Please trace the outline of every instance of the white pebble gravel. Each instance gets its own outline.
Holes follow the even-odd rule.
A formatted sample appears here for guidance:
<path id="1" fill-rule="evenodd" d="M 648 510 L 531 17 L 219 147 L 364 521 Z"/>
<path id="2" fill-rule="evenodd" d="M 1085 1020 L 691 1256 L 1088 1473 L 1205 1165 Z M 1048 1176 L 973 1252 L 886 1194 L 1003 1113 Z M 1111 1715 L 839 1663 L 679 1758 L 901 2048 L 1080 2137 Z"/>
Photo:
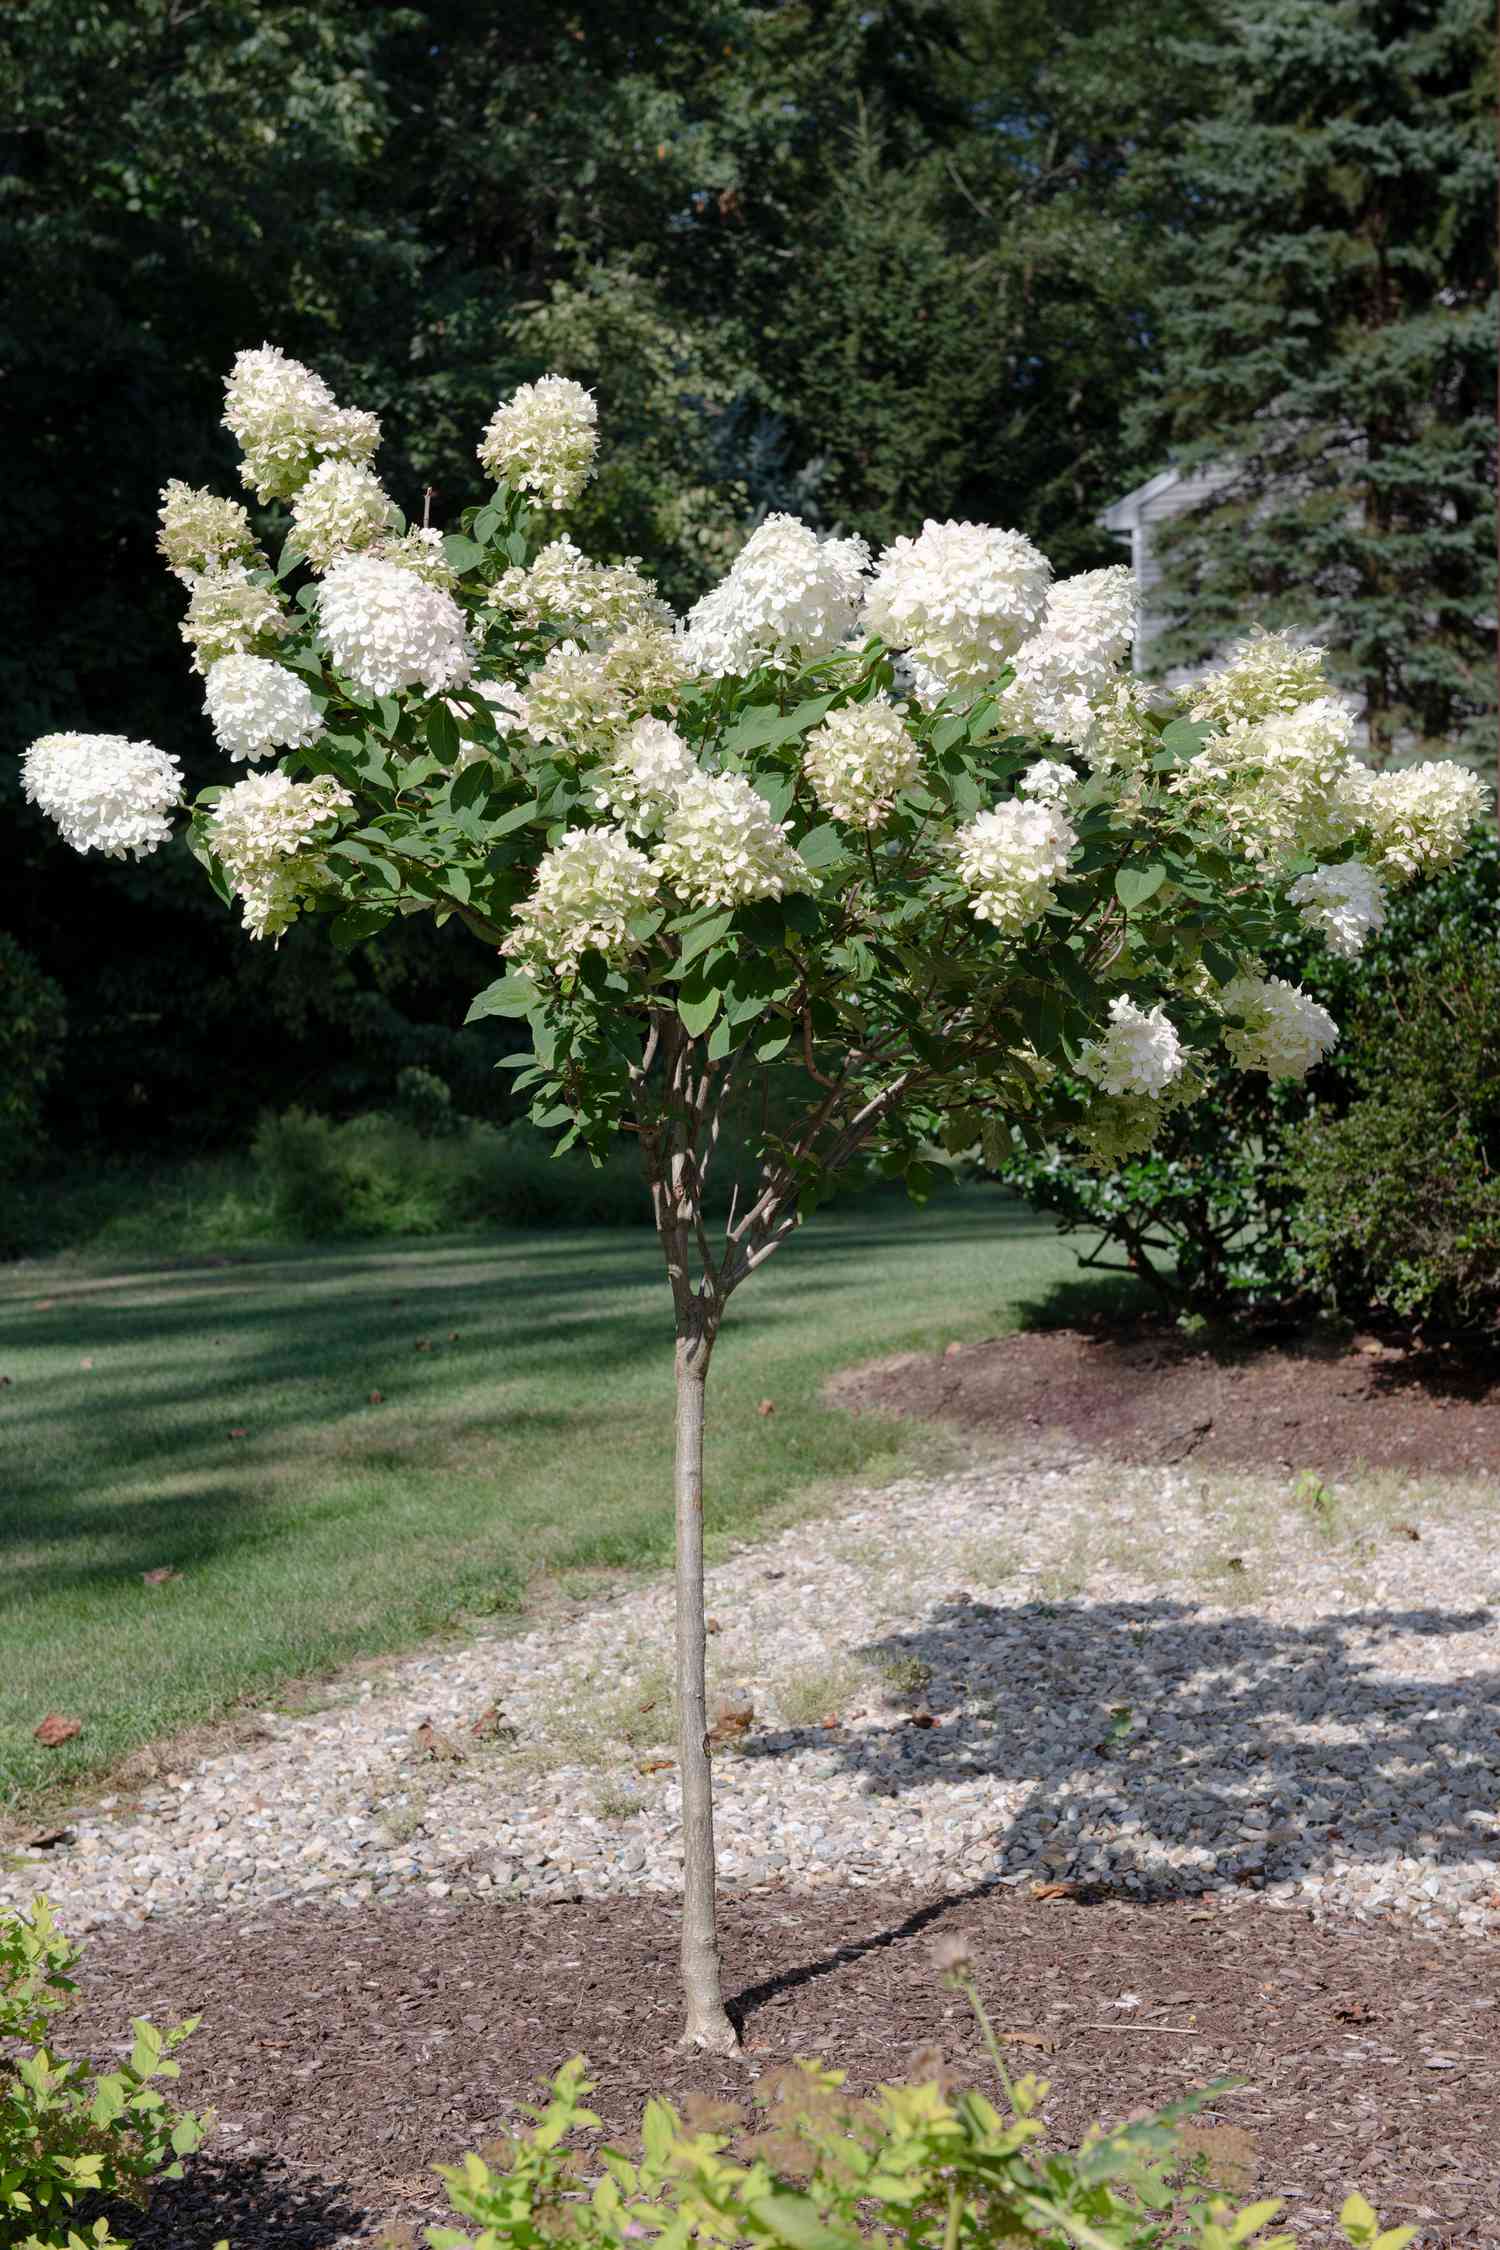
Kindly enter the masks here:
<path id="1" fill-rule="evenodd" d="M 1230 1910 L 1255 1898 L 1322 1916 L 1397 1913 L 1435 1931 L 1500 1927 L 1500 1572 L 1482 1495 L 1419 1494 L 1420 1538 L 1372 1508 L 1331 1524 L 1262 1480 L 1085 1462 L 1045 1448 L 1034 1457 L 854 1495 L 846 1507 L 737 1554 L 709 1574 L 711 1681 L 728 1706 L 755 1716 L 714 1761 L 724 1886 L 904 1883 L 926 1889 L 1071 1881 L 1106 1883 L 1130 1896 L 1207 1890 Z M 664 1580 L 460 1649 L 425 1654 L 335 1686 L 332 1706 L 305 1717 L 264 1713 L 260 1739 L 68 1816 L 66 1841 L 7 1861 L 0 1903 L 22 1904 L 43 1887 L 71 1930 L 312 1897 L 343 1907 L 375 1899 L 603 1895 L 674 1890 L 680 1869 L 679 1800 L 665 1735 L 672 1596 Z M 506 1732 L 476 1740 L 474 1722 L 495 1706 Z"/>

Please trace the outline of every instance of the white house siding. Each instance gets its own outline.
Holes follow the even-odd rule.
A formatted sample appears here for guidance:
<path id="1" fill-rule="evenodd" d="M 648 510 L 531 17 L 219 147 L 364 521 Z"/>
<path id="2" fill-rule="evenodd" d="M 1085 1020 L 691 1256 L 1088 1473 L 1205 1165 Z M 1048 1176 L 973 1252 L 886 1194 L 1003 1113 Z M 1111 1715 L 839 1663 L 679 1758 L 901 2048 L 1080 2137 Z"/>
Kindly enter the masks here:
<path id="1" fill-rule="evenodd" d="M 1194 507 L 1228 482 L 1233 472 L 1223 464 L 1209 463 L 1187 472 L 1167 468 L 1120 499 L 1094 519 L 1129 545 L 1132 566 L 1140 599 L 1140 610 L 1133 659 L 1137 672 L 1150 670 L 1149 649 L 1165 623 L 1159 608 L 1153 605 L 1152 594 L 1162 575 L 1156 528 Z M 1167 674 L 1168 684 L 1178 684 L 1196 676 L 1196 670 L 1180 670 Z"/>

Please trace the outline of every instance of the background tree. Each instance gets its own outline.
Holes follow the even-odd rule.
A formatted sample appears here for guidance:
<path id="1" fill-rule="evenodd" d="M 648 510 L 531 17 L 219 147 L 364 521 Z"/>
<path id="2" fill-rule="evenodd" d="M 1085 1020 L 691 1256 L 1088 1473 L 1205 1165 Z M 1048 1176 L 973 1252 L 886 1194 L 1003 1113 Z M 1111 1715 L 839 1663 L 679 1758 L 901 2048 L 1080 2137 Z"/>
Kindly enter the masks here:
<path id="1" fill-rule="evenodd" d="M 1176 282 L 1159 297 L 1156 354 L 1134 425 L 1143 454 L 1228 463 L 1234 474 L 1169 544 L 1169 585 L 1180 630 L 1163 655 L 1202 659 L 1253 603 L 1271 621 L 1329 640 L 1339 678 L 1361 697 L 1376 760 L 1400 746 L 1463 750 L 1490 763 L 1494 753 L 1496 240 L 1495 35 L 1489 0 L 1268 0 L 1229 11 L 1216 35 L 1186 50 L 1190 66 L 1220 89 L 1214 110 L 1193 123 L 1175 170 L 1183 254 Z"/>

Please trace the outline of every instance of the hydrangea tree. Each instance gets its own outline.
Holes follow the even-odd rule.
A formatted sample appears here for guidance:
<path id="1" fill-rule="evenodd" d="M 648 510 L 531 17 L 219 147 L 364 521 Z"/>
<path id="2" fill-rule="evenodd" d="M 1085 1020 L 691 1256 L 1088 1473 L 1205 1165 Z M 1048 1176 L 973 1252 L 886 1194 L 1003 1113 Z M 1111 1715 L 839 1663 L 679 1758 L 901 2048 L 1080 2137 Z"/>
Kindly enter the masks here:
<path id="1" fill-rule="evenodd" d="M 500 404 L 477 449 L 495 489 L 448 534 L 407 524 L 371 471 L 379 426 L 273 347 L 241 353 L 227 385 L 226 421 L 243 448 L 245 485 L 291 519 L 272 568 L 241 505 L 173 482 L 163 493 L 161 552 L 189 589 L 184 629 L 220 748 L 260 769 L 200 793 L 189 816 L 192 848 L 253 939 L 275 939 L 300 913 L 331 913 L 339 940 L 367 941 L 401 913 L 457 917 L 500 963 L 469 1017 L 516 1020 L 523 1044 L 505 1059 L 540 1126 L 598 1156 L 621 1133 L 637 1143 L 671 1290 L 676 1366 L 677 1700 L 685 1871 L 683 1962 L 690 2041 L 732 2043 L 720 1990 L 704 1672 L 702 1456 L 706 1378 L 729 1298 L 856 1165 L 921 1184 L 931 1152 L 998 1151 L 1067 1123 L 1107 1163 L 1148 1143 L 1168 1107 L 1190 1101 L 1216 1048 L 1246 1071 L 1305 1072 L 1338 1036 L 1327 1013 L 1260 963 L 1271 937 L 1297 914 L 1346 951 L 1379 922 L 1386 885 L 1455 857 L 1481 798 L 1457 766 L 1375 775 L 1361 765 L 1317 651 L 1261 635 L 1184 700 L 1157 695 L 1122 670 L 1135 619 L 1129 574 L 1115 567 L 1055 583 L 1045 557 L 1017 531 L 934 521 L 879 554 L 781 515 L 760 523 L 723 581 L 678 622 L 633 562 L 592 563 L 555 526 L 590 474 L 597 438 L 590 395 L 553 375 Z M 59 733 L 27 752 L 24 785 L 77 849 L 144 855 L 166 840 L 183 796 L 178 763 L 146 742 Z M 719 1227 L 704 1202 L 731 1101 L 748 1124 L 750 1154 Z"/>

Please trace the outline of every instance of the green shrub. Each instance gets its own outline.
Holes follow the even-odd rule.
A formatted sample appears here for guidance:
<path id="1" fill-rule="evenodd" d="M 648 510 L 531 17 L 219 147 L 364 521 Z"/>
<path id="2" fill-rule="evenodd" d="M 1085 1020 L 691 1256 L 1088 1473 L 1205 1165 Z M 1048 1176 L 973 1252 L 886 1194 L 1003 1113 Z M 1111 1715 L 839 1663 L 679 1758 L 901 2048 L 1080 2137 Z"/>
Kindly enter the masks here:
<path id="1" fill-rule="evenodd" d="M 445 1081 L 435 1073 L 417 1066 L 411 1066 L 399 1071 L 396 1080 L 392 1113 L 399 1123 L 409 1126 L 424 1138 L 446 1138 L 463 1131 L 464 1121 L 453 1108 L 451 1093 Z"/>
<path id="2" fill-rule="evenodd" d="M 0 2065 L 0 2245 L 6 2250 L 116 2250 L 125 2250 L 102 2218 L 82 2238 L 67 2219 L 80 2197 L 95 2195 L 142 2204 L 150 2179 L 181 2177 L 180 2157 L 199 2146 L 207 2121 L 170 2108 L 158 2085 L 180 2075 L 174 2054 L 197 2026 L 194 2018 L 164 2034 L 138 2018 L 131 2057 L 110 2072 L 96 2076 L 89 2064 L 58 2060 L 44 2043 L 49 2019 L 68 2004 L 79 1952 L 57 1929 L 47 1900 L 38 1897 L 29 1916 L 0 1909 L 0 2041 L 18 2043 L 32 2050 Z"/>
<path id="3" fill-rule="evenodd" d="M 569 2138 L 600 2123 L 582 2103 L 591 2086 L 577 2058 L 555 2077 L 551 2099 L 493 2167 L 475 2154 L 442 2171 L 453 2212 L 481 2230 L 428 2229 L 435 2250 L 513 2250 L 621 2250 L 642 2239 L 672 2247 L 699 2240 L 730 2250 L 857 2250 L 997 2250 L 1026 2242 L 1062 2250 L 1193 2250 L 1296 2250 L 1293 2236 L 1266 2233 L 1281 2207 L 1273 2198 L 1235 2210 L 1209 2190 L 1178 2129 L 1197 2104 L 1191 2099 L 1156 2118 L 1093 2133 L 1076 2152 L 1038 2151 L 1035 2109 L 1047 2088 L 1029 2077 L 1006 2085 L 1003 2109 L 976 2092 L 952 2091 L 937 2078 L 883 2088 L 865 2101 L 844 2094 L 843 2074 L 804 2062 L 758 2082 L 754 2125 L 724 2104 L 700 2104 L 687 2120 L 663 2100 L 646 2105 L 638 2158 L 606 2149 L 591 2183 Z M 1382 2229 L 1364 2198 L 1350 2196 L 1341 2213 L 1345 2238 L 1363 2250 L 1404 2250 L 1415 2228 Z"/>
<path id="4" fill-rule="evenodd" d="M 1472 1327 L 1494 1316 L 1494 1179 L 1500 1163 L 1496 961 L 1500 938 L 1500 846 L 1493 835 L 1476 839 L 1467 858 L 1449 874 L 1394 899 L 1384 933 L 1356 962 L 1341 962 L 1314 941 L 1270 960 L 1270 970 L 1304 984 L 1341 1022 L 1340 1046 L 1306 1084 L 1277 1084 L 1224 1070 L 1194 1106 L 1171 1113 L 1152 1151 L 1107 1174 L 1093 1170 L 1076 1144 L 1018 1153 L 997 1169 L 1007 1184 L 1067 1228 L 1096 1228 L 1098 1241 L 1086 1264 L 1124 1263 L 1173 1305 L 1215 1319 L 1269 1313 L 1300 1319 L 1322 1301 L 1355 1322 L 1383 1313 Z"/>
<path id="5" fill-rule="evenodd" d="M 59 1067 L 66 1029 L 62 990 L 41 972 L 32 957 L 11 937 L 0 931 L 0 1179 L 34 1155 L 40 1141 L 41 1099 L 45 1086 Z"/>

